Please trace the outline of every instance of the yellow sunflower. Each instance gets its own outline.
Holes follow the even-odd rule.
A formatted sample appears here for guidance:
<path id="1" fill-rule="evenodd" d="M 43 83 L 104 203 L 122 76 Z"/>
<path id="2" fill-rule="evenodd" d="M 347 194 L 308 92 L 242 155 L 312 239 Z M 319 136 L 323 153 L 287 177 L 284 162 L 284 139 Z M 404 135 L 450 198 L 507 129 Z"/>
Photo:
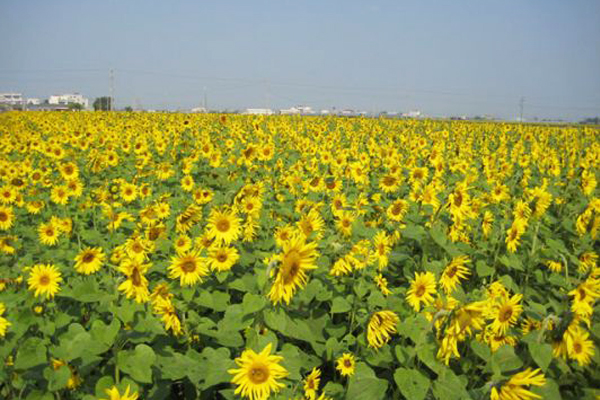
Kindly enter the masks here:
<path id="1" fill-rule="evenodd" d="M 237 240 L 241 232 L 241 221 L 234 211 L 221 211 L 213 209 L 210 214 L 207 227 L 207 232 L 210 237 L 215 239 L 218 242 L 224 242 L 225 244 L 229 244 L 234 241 Z"/>
<path id="2" fill-rule="evenodd" d="M 516 294 L 510 298 L 507 297 L 493 307 L 492 314 L 491 314 L 494 319 L 491 325 L 491 330 L 500 335 L 505 335 L 510 327 L 516 324 L 518 318 L 524 308 L 519 304 L 523 296 L 520 294 Z"/>
<path id="3" fill-rule="evenodd" d="M 411 285 L 407 293 L 407 300 L 412 307 L 418 312 L 420 310 L 422 302 L 426 306 L 432 303 L 433 299 L 432 295 L 436 294 L 436 282 L 434 274 L 430 272 L 424 272 L 423 274 L 415 273 L 415 279 L 411 281 Z"/>
<path id="4" fill-rule="evenodd" d="M 29 290 L 35 290 L 34 297 L 39 297 L 40 295 L 44 295 L 48 298 L 53 298 L 56 293 L 60 290 L 59 284 L 62 280 L 61 273 L 54 265 L 50 264 L 46 265 L 40 264 L 31 268 L 28 280 Z"/>
<path id="5" fill-rule="evenodd" d="M 121 272 L 126 275 L 127 279 L 119 285 L 118 290 L 124 292 L 127 298 L 134 298 L 137 303 L 146 303 L 150 298 L 150 294 L 148 288 L 148 281 L 145 275 L 151 265 L 143 263 L 141 258 L 133 259 L 129 258 L 125 258 L 121 263 L 118 269 Z"/>
<path id="6" fill-rule="evenodd" d="M 12 227 L 12 226 L 14 222 L 14 215 L 12 207 L 4 206 L 0 205 L 0 230 L 7 230 Z"/>
<path id="7" fill-rule="evenodd" d="M 565 334 L 566 338 L 567 351 L 569 358 L 575 359 L 580 365 L 585 366 L 589 364 L 594 354 L 594 345 L 593 341 L 589 340 L 588 341 L 589 333 L 577 326 L 575 329 L 571 329 Z"/>
<path id="8" fill-rule="evenodd" d="M 336 368 L 342 376 L 350 376 L 354 374 L 355 370 L 355 365 L 356 363 L 354 355 L 351 353 L 345 353 L 336 360 Z"/>
<path id="9" fill-rule="evenodd" d="M 212 270 L 220 271 L 226 271 L 230 269 L 239 259 L 239 255 L 237 249 L 233 247 L 221 246 L 216 245 L 210 248 L 208 252 L 208 264 Z"/>
<path id="10" fill-rule="evenodd" d="M 168 268 L 170 278 L 175 279 L 179 278 L 181 286 L 190 286 L 203 281 L 202 278 L 208 274 L 208 270 L 205 259 L 199 256 L 198 252 L 191 251 L 172 258 L 171 264 Z"/>
<path id="11" fill-rule="evenodd" d="M 135 392 L 130 393 L 130 385 L 128 385 L 123 394 L 121 394 L 116 386 L 114 386 L 110 389 L 106 389 L 105 392 L 109 397 L 108 399 L 99 399 L 102 400 L 137 400 L 138 398 L 138 394 L 139 393 Z"/>
<path id="12" fill-rule="evenodd" d="M 97 272 L 101 267 L 104 261 L 105 257 L 102 249 L 98 247 L 94 248 L 87 247 L 78 254 L 75 258 L 75 269 L 78 273 L 88 275 Z"/>
<path id="13" fill-rule="evenodd" d="M 60 233 L 60 229 L 53 223 L 49 222 L 40 225 L 38 229 L 39 237 L 41 243 L 47 245 L 53 246 L 53 245 L 57 244 Z"/>
<path id="14" fill-rule="evenodd" d="M 286 386 L 276 380 L 286 378 L 288 372 L 284 367 L 279 364 L 283 359 L 283 357 L 274 355 L 270 355 L 272 346 L 270 342 L 259 354 L 250 349 L 245 350 L 235 361 L 240 368 L 227 370 L 229 374 L 235 375 L 232 379 L 232 383 L 239 386 L 235 389 L 235 394 L 240 394 L 253 400 L 263 400 L 268 398 L 272 392 L 276 392 Z"/>
<path id="15" fill-rule="evenodd" d="M 314 367 L 309 375 L 305 378 L 304 385 L 304 390 L 305 396 L 307 400 L 314 400 L 316 397 L 317 391 L 319 387 L 321 371 L 318 368 Z"/>
<path id="16" fill-rule="evenodd" d="M 541 397 L 526 389 L 525 386 L 543 386 L 546 382 L 544 375 L 540 369 L 535 370 L 527 369 L 511 377 L 507 382 L 494 385 L 492 388 L 490 399 L 493 400 L 507 400 L 532 399 L 541 398 Z"/>
<path id="17" fill-rule="evenodd" d="M 280 263 L 275 280 L 268 295 L 274 304 L 284 301 L 287 305 L 298 287 L 303 287 L 307 282 L 307 278 L 306 271 L 317 268 L 315 262 L 318 256 L 317 247 L 316 243 L 312 242 L 306 243 L 304 235 L 296 235 L 283 244 L 283 251 L 272 259 L 275 261 L 279 261 Z"/>
<path id="18" fill-rule="evenodd" d="M 465 265 L 470 262 L 469 256 L 459 256 L 454 258 L 445 268 L 441 276 L 440 280 L 440 284 L 446 293 L 450 294 L 452 291 L 460 281 L 460 279 L 467 279 L 471 273 Z"/>
<path id="19" fill-rule="evenodd" d="M 376 349 L 380 348 L 390 340 L 392 334 L 397 332 L 396 326 L 399 322 L 399 318 L 393 311 L 380 311 L 373 314 L 369 322 L 367 330 L 367 338 L 370 346 Z"/>

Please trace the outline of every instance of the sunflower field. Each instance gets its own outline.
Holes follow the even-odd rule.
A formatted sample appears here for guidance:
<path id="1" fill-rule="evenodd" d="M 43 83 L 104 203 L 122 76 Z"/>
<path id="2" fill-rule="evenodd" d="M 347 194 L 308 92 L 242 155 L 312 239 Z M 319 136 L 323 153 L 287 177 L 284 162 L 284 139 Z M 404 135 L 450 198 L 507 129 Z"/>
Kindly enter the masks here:
<path id="1" fill-rule="evenodd" d="M 114 112 L 75 113 L 11 112 L 0 115 L 0 399 L 310 399 L 460 399 L 598 399 L 600 395 L 600 321 L 597 306 L 600 295 L 600 198 L 599 193 L 600 129 L 585 126 L 358 118 Z"/>

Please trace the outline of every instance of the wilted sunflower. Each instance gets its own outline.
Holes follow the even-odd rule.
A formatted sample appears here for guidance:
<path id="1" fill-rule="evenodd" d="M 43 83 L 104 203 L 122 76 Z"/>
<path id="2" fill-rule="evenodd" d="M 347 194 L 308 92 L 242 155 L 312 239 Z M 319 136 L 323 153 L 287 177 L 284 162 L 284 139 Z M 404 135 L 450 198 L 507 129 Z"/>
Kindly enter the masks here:
<path id="1" fill-rule="evenodd" d="M 367 332 L 367 338 L 370 347 L 377 349 L 381 347 L 389 341 L 391 337 L 391 335 L 397 332 L 396 326 L 399 322 L 399 318 L 393 311 L 380 311 L 373 314 L 369 322 Z"/>
<path id="2" fill-rule="evenodd" d="M 198 252 L 191 251 L 172 258 L 171 264 L 168 268 L 169 272 L 169 277 L 175 279 L 179 278 L 181 286 L 188 286 L 196 284 L 198 282 L 202 282 L 202 278 L 208 274 L 208 270 L 206 266 L 206 261 L 204 258 L 200 257 Z"/>
<path id="3" fill-rule="evenodd" d="M 336 360 L 336 368 L 342 376 L 350 376 L 354 374 L 355 370 L 355 365 L 356 363 L 354 355 L 351 353 L 345 353 Z"/>
<path id="4" fill-rule="evenodd" d="M 14 214 L 12 208 L 12 207 L 0 205 L 0 230 L 7 230 L 12 227 L 12 226 L 14 222 Z"/>
<path id="5" fill-rule="evenodd" d="M 234 211 L 225 211 L 227 210 L 220 211 L 213 208 L 209 217 L 207 228 L 207 232 L 210 237 L 215 239 L 216 242 L 224 242 L 225 244 L 229 244 L 234 241 L 237 240 L 241 232 L 241 221 Z"/>
<path id="6" fill-rule="evenodd" d="M 407 293 L 407 300 L 412 307 L 418 312 L 421 307 L 421 303 L 427 306 L 433 302 L 433 298 L 432 295 L 436 293 L 436 282 L 434 274 L 431 272 L 424 272 L 423 274 L 415 273 L 415 279 L 411 281 L 411 285 Z"/>
<path id="7" fill-rule="evenodd" d="M 211 269 L 215 270 L 220 272 L 229 270 L 239 259 L 239 255 L 237 249 L 233 247 L 215 245 L 209 249 L 208 254 L 208 263 Z"/>
<path id="8" fill-rule="evenodd" d="M 245 350 L 235 361 L 240 368 L 227 370 L 229 374 L 235 375 L 232 379 L 232 383 L 239 386 L 235 389 L 235 394 L 240 394 L 253 400 L 264 400 L 268 398 L 272 392 L 276 392 L 286 386 L 276 380 L 286 378 L 288 372 L 284 367 L 279 364 L 283 359 L 283 357 L 274 355 L 270 355 L 272 346 L 270 342 L 259 354 L 250 349 Z"/>
<path id="9" fill-rule="evenodd" d="M 296 235 L 283 244 L 282 252 L 274 257 L 272 261 L 277 261 L 280 263 L 275 280 L 268 295 L 274 304 L 284 301 L 288 305 L 298 287 L 303 287 L 307 282 L 307 278 L 306 271 L 317 268 L 315 264 L 318 253 L 316 249 L 317 245 L 313 242 L 306 243 L 305 239 L 303 235 Z"/>
<path id="10" fill-rule="evenodd" d="M 87 248 L 79 252 L 75 259 L 75 269 L 78 273 L 88 275 L 97 272 L 101 267 L 104 261 L 105 257 L 102 249 L 98 247 L 93 248 L 87 247 Z"/>
<path id="11" fill-rule="evenodd" d="M 45 265 L 41 264 L 32 267 L 30 271 L 30 275 L 28 279 L 29 290 L 35 290 L 34 297 L 39 297 L 40 295 L 44 295 L 48 298 L 53 298 L 55 294 L 59 291 L 59 284 L 62 280 L 61 273 L 54 265 L 50 264 Z"/>

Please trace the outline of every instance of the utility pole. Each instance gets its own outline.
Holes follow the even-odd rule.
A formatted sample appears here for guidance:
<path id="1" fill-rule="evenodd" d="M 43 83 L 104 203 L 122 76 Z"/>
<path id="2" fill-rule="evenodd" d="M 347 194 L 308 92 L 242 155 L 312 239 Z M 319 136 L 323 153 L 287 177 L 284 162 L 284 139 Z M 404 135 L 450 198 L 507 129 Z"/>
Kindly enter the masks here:
<path id="1" fill-rule="evenodd" d="M 521 96 L 519 104 L 520 108 L 520 122 L 523 122 L 523 115 L 525 99 L 526 98 L 522 97 Z"/>
<path id="2" fill-rule="evenodd" d="M 113 107 L 114 97 L 114 70 L 111 68 L 109 71 L 109 81 L 110 85 L 109 89 L 110 93 L 109 104 L 109 111 L 113 111 L 114 105 Z"/>

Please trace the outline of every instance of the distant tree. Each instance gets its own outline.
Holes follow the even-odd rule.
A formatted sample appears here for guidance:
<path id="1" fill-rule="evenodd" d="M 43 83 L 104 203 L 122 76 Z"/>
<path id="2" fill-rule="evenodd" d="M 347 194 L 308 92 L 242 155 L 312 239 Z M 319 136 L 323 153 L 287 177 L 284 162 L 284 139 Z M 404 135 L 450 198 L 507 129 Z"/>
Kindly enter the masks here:
<path id="1" fill-rule="evenodd" d="M 133 111 L 133 108 L 130 106 L 126 106 L 124 109 L 124 111 L 129 112 Z"/>
<path id="2" fill-rule="evenodd" d="M 107 111 L 111 109 L 111 105 L 112 101 L 111 97 L 107 96 L 103 96 L 95 99 L 93 103 L 93 107 L 95 111 Z"/>
<path id="3" fill-rule="evenodd" d="M 84 109 L 83 105 L 79 103 L 69 103 L 68 106 L 69 110 L 74 111 L 79 111 Z"/>
<path id="4" fill-rule="evenodd" d="M 600 119 L 599 117 L 596 117 L 592 118 L 587 118 L 580 122 L 581 124 L 585 124 L 600 125 Z"/>

